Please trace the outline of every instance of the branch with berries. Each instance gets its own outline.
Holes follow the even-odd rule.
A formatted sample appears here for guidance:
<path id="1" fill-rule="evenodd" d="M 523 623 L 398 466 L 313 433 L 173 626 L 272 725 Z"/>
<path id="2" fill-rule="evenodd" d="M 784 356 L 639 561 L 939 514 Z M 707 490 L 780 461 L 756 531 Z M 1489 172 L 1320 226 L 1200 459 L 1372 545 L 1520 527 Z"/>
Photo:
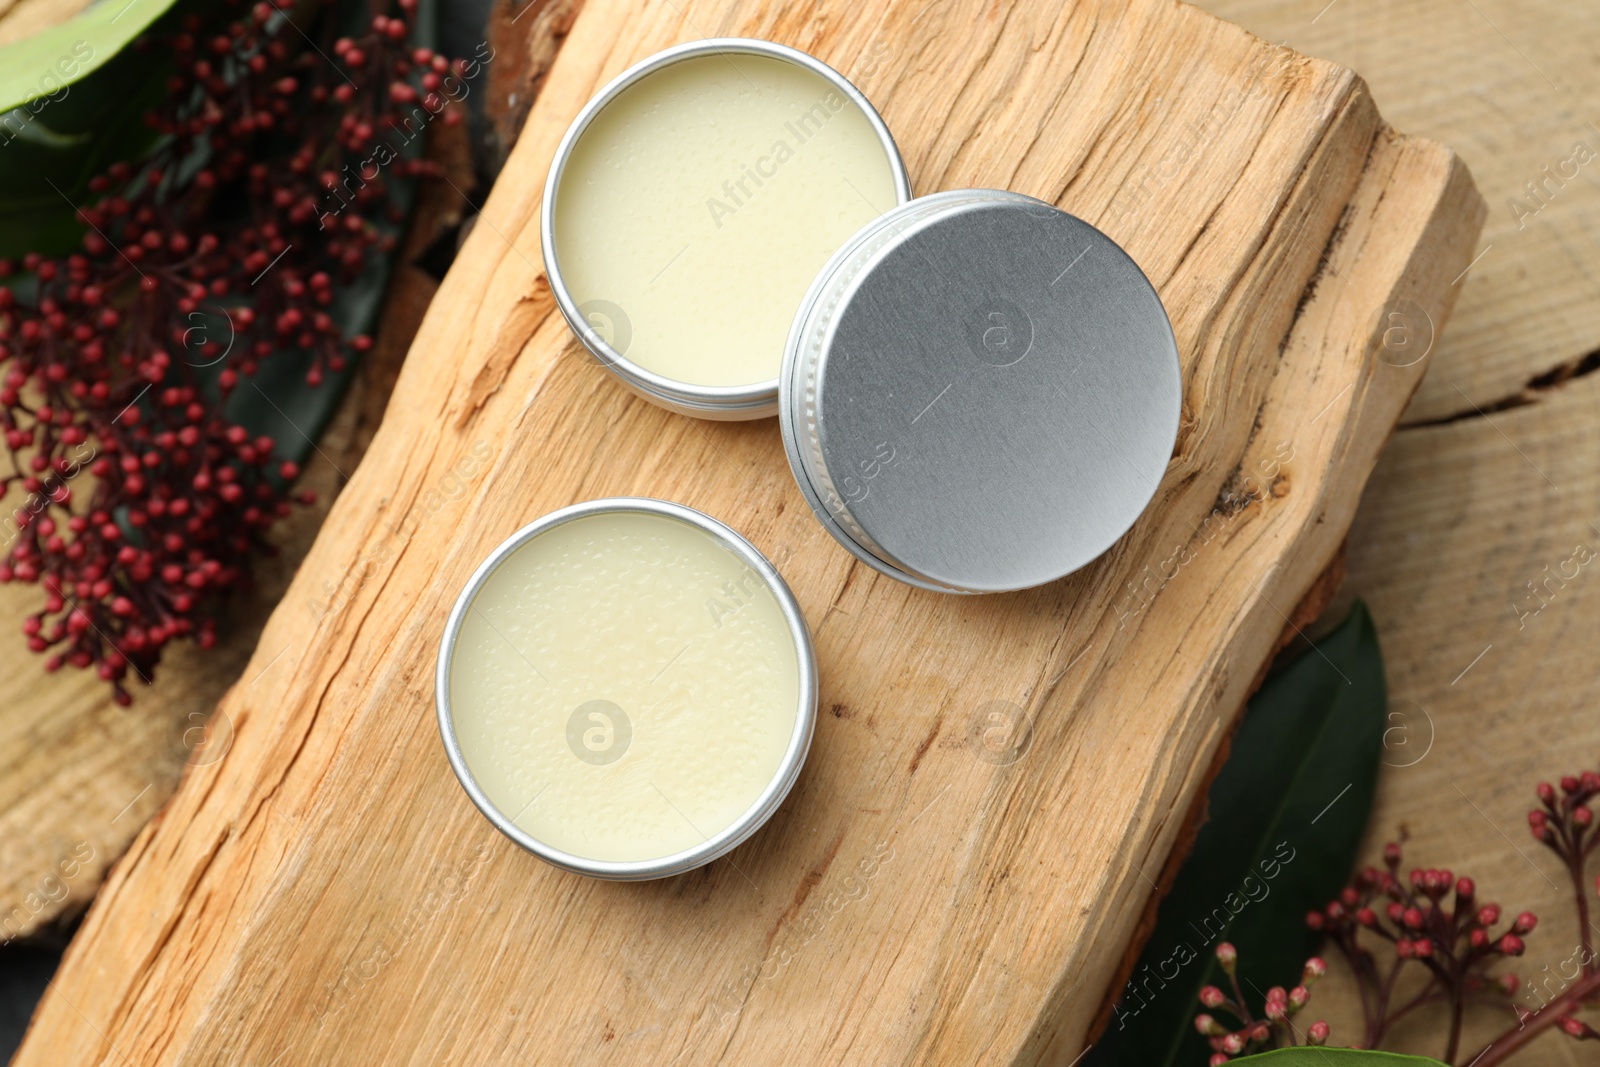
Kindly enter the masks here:
<path id="1" fill-rule="evenodd" d="M 228 413 L 236 391 L 260 391 L 252 379 L 266 361 L 296 357 L 311 388 L 371 344 L 365 336 L 348 336 L 336 320 L 335 298 L 377 256 L 391 251 L 403 216 L 396 197 L 405 180 L 435 173 L 432 164 L 387 149 L 401 128 L 412 138 L 429 117 L 460 121 L 440 90 L 465 71 L 427 49 L 406 47 L 417 0 L 373 0 L 362 35 L 338 37 L 331 0 L 310 0 L 287 11 L 272 3 L 225 0 L 183 17 L 166 18 L 134 46 L 172 59 L 164 102 L 144 118 L 157 140 L 143 160 L 115 164 L 89 182 L 81 251 L 55 258 L 34 254 L 0 265 L 0 427 L 12 469 L 0 482 L 26 496 L 9 518 L 0 580 L 40 584 L 44 603 L 21 625 L 28 644 L 52 671 L 64 665 L 98 670 L 119 703 L 129 703 L 129 673 L 147 682 L 165 646 L 181 636 L 212 645 L 222 601 L 249 576 L 253 559 L 272 552 L 267 531 L 307 496 L 287 489 L 300 472 L 272 438 L 253 433 Z"/>
<path id="2" fill-rule="evenodd" d="M 1588 771 L 1536 786 L 1539 806 L 1527 814 L 1531 835 L 1557 856 L 1568 875 L 1582 940 L 1578 975 L 1558 990 L 1525 987 L 1540 1003 L 1536 1010 L 1512 1000 L 1524 986 L 1514 973 L 1490 973 L 1502 961 L 1524 955 L 1527 937 L 1539 923 L 1527 910 L 1504 923 L 1500 905 L 1478 901 L 1475 881 L 1441 869 L 1415 869 L 1401 879 L 1402 850 L 1397 842 L 1385 845 L 1383 868 L 1365 867 L 1335 899 L 1305 917 L 1308 926 L 1325 934 L 1347 961 L 1357 980 L 1365 1026 L 1359 1048 L 1378 1049 L 1398 1021 L 1429 1005 L 1442 1009 L 1447 1020 L 1443 1062 L 1497 1067 L 1552 1028 L 1576 1040 L 1600 1040 L 1600 1032 L 1577 1016 L 1582 1009 L 1600 1004 L 1600 963 L 1594 952 L 1590 921 L 1588 861 L 1600 843 L 1591 803 L 1600 793 L 1600 774 Z M 1291 1016 L 1304 1005 L 1310 978 L 1320 974 L 1321 960 L 1308 961 L 1301 987 L 1269 990 L 1263 1019 L 1255 1020 L 1246 1010 L 1236 980 L 1231 998 L 1215 987 L 1205 987 L 1199 999 L 1208 1010 L 1224 1009 L 1239 1020 L 1232 1028 L 1203 1013 L 1195 1022 L 1214 1047 L 1213 1067 L 1232 1056 L 1278 1046 L 1285 1031 L 1292 1036 Z M 1461 1033 L 1467 1010 L 1484 1004 L 1501 1013 L 1511 1005 L 1518 1022 L 1473 1056 L 1461 1052 Z M 1236 956 L 1231 945 L 1222 945 L 1217 956 L 1232 981 Z M 1425 983 L 1401 1000 L 1396 990 L 1415 986 L 1402 980 L 1419 972 Z M 1307 1030 L 1308 1043 L 1325 1043 L 1328 1030 L 1315 1024 Z M 1600 877 L 1592 888 L 1600 894 Z"/>
<path id="3" fill-rule="evenodd" d="M 1538 919 L 1525 911 L 1497 934 L 1502 912 L 1498 904 L 1477 902 L 1475 881 L 1440 869 L 1414 869 L 1404 881 L 1398 876 L 1403 854 L 1398 843 L 1389 843 L 1384 850 L 1384 869 L 1365 867 L 1334 901 L 1306 916 L 1307 925 L 1324 932 L 1345 957 L 1357 977 L 1365 1023 L 1362 1047 L 1377 1048 L 1394 1023 L 1425 1005 L 1444 1004 L 1449 1012 L 1444 1061 L 1455 1061 L 1464 1014 L 1469 1002 L 1487 1000 L 1503 1008 L 1519 986 L 1515 975 L 1490 976 L 1487 969 L 1502 960 L 1524 954 L 1524 936 L 1533 930 Z M 1424 989 L 1398 1004 L 1394 992 L 1407 972 L 1426 971 Z M 1393 955 L 1382 963 L 1366 942 L 1374 940 L 1390 949 Z"/>
<path id="4" fill-rule="evenodd" d="M 1313 1021 L 1301 1036 L 1292 1019 L 1309 1002 L 1310 988 L 1326 971 L 1324 961 L 1315 957 L 1307 960 L 1303 969 L 1300 984 L 1289 990 L 1277 985 L 1266 992 L 1261 1018 L 1254 1017 L 1248 1007 L 1237 977 L 1237 951 L 1231 943 L 1223 942 L 1216 947 L 1215 955 L 1231 987 L 1232 997 L 1216 986 L 1205 986 L 1200 993 L 1200 1003 L 1210 1011 L 1224 1011 L 1234 1018 L 1232 1025 L 1224 1025 L 1208 1012 L 1195 1016 L 1195 1028 L 1206 1038 L 1214 1051 L 1209 1061 L 1210 1067 L 1218 1067 L 1234 1057 L 1281 1047 L 1326 1045 L 1330 1032 L 1326 1021 Z"/>

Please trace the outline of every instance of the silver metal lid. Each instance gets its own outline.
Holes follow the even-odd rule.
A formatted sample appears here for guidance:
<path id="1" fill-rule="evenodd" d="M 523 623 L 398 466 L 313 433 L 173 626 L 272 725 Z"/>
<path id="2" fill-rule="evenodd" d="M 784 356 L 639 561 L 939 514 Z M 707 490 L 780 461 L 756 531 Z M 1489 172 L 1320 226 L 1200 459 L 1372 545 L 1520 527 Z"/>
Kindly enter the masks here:
<path id="1" fill-rule="evenodd" d="M 809 290 L 789 335 L 781 381 L 780 416 L 789 465 L 813 509 L 832 535 L 860 559 L 885 574 L 924 588 L 973 593 L 1021 589 L 1058 579 L 1095 559 L 1126 532 L 1151 500 L 1172 452 L 1180 414 L 1181 382 L 1174 336 L 1160 300 L 1140 269 L 1112 240 L 1087 223 L 1028 196 L 992 190 L 957 190 L 912 200 L 868 224 L 832 257 Z"/>

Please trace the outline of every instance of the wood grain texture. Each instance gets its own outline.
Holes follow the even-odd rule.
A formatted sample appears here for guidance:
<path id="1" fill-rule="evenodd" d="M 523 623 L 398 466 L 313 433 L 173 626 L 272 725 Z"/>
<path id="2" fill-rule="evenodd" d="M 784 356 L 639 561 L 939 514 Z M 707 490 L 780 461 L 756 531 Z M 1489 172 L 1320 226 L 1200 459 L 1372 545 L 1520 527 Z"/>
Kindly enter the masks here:
<path id="1" fill-rule="evenodd" d="M 57 25 L 75 16 L 88 6 L 88 0 L 0 0 L 0 45 L 8 44 L 50 27 Z"/>
<path id="2" fill-rule="evenodd" d="M 1490 208 L 1478 250 L 1482 258 L 1462 282 L 1466 294 L 1405 423 L 1437 420 L 1525 396 L 1529 380 L 1577 364 L 1600 345 L 1600 155 L 1561 178 L 1560 167 L 1579 142 L 1600 154 L 1600 44 L 1600 5 L 1482 0 L 1412 0 L 1381 3 L 1317 0 L 1206 0 L 1204 7 L 1271 40 L 1349 65 L 1363 74 L 1386 117 L 1400 128 L 1450 144 L 1469 166 Z M 1528 194 L 1529 182 L 1545 185 L 1540 202 Z"/>
<path id="3" fill-rule="evenodd" d="M 1184 812 L 1290 609 L 1337 551 L 1366 475 L 1422 373 L 1372 356 L 1382 309 L 1404 297 L 1442 321 L 1483 216 L 1467 171 L 1446 149 L 1391 132 L 1351 72 L 1274 48 L 1189 6 L 1147 0 L 1010 7 L 950 0 L 916 9 L 832 2 L 771 9 L 712 2 L 635 7 L 601 0 L 579 14 L 482 217 L 424 321 L 381 429 L 224 707 L 237 736 L 225 761 L 195 771 L 117 867 L 65 961 L 16 1062 L 568 1062 L 591 1054 L 620 1062 L 1069 1062 L 1079 1050 Z M 855 77 L 895 130 L 918 192 L 981 184 L 1032 193 L 1103 226 L 1147 271 L 1171 313 L 1183 363 L 1186 405 L 1176 452 L 1151 510 L 1102 560 L 1069 579 L 1026 593 L 970 599 L 920 592 L 865 571 L 821 532 L 789 478 L 774 424 L 701 424 L 650 407 L 577 356 L 537 267 L 537 198 L 554 143 L 589 94 L 630 62 L 675 41 L 728 33 L 797 44 Z M 660 884 L 616 885 L 564 875 L 515 850 L 477 815 L 448 771 L 430 700 L 435 646 L 448 607 L 475 563 L 508 532 L 557 505 L 608 494 L 651 494 L 697 506 L 743 531 L 787 576 L 817 637 L 824 714 L 806 771 L 782 811 L 731 858 Z M 997 700 L 1029 716 L 1031 739 L 1020 759 L 1001 765 L 975 744 Z"/>

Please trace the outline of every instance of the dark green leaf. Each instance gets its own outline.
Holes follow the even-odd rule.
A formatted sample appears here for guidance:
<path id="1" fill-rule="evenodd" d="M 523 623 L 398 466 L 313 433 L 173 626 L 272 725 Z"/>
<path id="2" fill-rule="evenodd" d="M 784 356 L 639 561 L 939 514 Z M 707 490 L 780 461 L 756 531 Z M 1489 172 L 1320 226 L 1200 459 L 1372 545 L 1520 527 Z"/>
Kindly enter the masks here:
<path id="1" fill-rule="evenodd" d="M 1207 820 L 1159 908 L 1156 923 L 1103 1036 L 1085 1060 L 1086 1067 L 1202 1067 L 1212 1051 L 1193 1025 L 1203 984 L 1227 985 L 1214 956 L 1215 945 L 1228 940 L 1238 949 L 1241 987 L 1258 1014 L 1268 987 L 1297 984 L 1304 960 L 1315 951 L 1316 937 L 1304 924 L 1304 914 L 1335 896 L 1350 874 L 1375 787 L 1386 709 L 1382 662 L 1371 618 L 1359 602 L 1344 622 L 1316 648 L 1270 676 L 1251 700 L 1234 737 L 1231 752 L 1208 792 Z M 1316 1017 L 1316 994 L 1300 1018 L 1308 1022 Z"/>
<path id="2" fill-rule="evenodd" d="M 334 412 L 354 371 L 354 358 L 338 373 L 326 373 L 319 387 L 305 384 L 305 375 L 310 366 L 309 354 L 286 350 L 263 362 L 253 379 L 243 379 L 228 401 L 227 417 L 255 434 L 265 434 L 275 440 L 274 456 L 304 463 Z M 391 271 L 392 257 L 373 255 L 353 283 L 339 289 L 328 312 L 347 337 L 374 330 Z M 413 26 L 412 45 L 431 47 L 435 39 L 437 12 L 435 0 L 420 0 Z M 390 201 L 409 216 L 415 193 L 414 182 L 393 180 Z M 355 33 L 367 18 L 365 6 L 356 5 L 344 12 L 345 24 Z M 404 228 L 388 224 L 379 217 L 373 222 L 399 240 Z M 403 153 L 412 157 L 420 151 L 420 140 L 406 146 Z"/>
<path id="3" fill-rule="evenodd" d="M 142 115 L 160 100 L 170 59 L 164 52 L 128 49 L 56 97 L 43 97 L 0 116 L 0 258 L 18 258 L 29 251 L 57 257 L 77 248 L 84 228 L 74 212 L 89 198 L 86 189 L 88 179 L 115 161 L 140 157 L 155 143 L 155 133 L 143 124 Z M 119 0 L 105 0 L 101 6 L 114 6 Z M 7 60 L 0 56 L 0 71 Z"/>
<path id="4" fill-rule="evenodd" d="M 1441 1062 L 1430 1058 L 1375 1051 L 1338 1048 L 1300 1048 L 1281 1049 L 1233 1060 L 1229 1064 L 1256 1065 L 1263 1067 L 1446 1067 Z"/>

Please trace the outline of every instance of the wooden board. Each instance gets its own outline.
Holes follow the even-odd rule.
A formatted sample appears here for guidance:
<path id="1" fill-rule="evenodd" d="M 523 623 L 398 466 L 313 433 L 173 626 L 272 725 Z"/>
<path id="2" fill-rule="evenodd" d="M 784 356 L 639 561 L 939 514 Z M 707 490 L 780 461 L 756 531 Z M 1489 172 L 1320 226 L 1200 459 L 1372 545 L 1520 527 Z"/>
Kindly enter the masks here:
<path id="1" fill-rule="evenodd" d="M 589 1055 L 642 1063 L 714 1061 L 1035 1062 L 1075 1057 L 1198 782 L 1292 606 L 1337 550 L 1367 472 L 1422 372 L 1373 358 L 1377 323 L 1402 298 L 1442 321 L 1483 214 L 1470 178 L 1448 150 L 1389 131 L 1350 72 L 1275 49 L 1188 6 L 1143 1 L 1005 7 L 952 0 L 918 9 L 826 3 L 776 10 L 716 3 L 584 6 L 472 237 L 427 315 L 378 437 L 267 629 L 252 665 L 223 705 L 237 736 L 226 760 L 195 771 L 114 871 L 40 1009 L 18 1063 L 131 1062 L 567 1062 Z M 1185 417 L 1169 472 L 1148 515 L 1105 558 L 1073 578 L 1030 593 L 972 599 L 922 593 L 865 572 L 819 530 L 789 479 L 773 424 L 699 424 L 646 405 L 576 355 L 537 269 L 537 196 L 554 143 L 589 94 L 628 63 L 673 41 L 742 33 L 798 44 L 855 76 L 897 134 L 918 191 L 991 184 L 1038 195 L 1105 227 L 1151 275 L 1173 317 L 1185 374 Z M 471 808 L 443 761 L 431 713 L 432 655 L 447 606 L 481 555 L 527 518 L 570 501 L 615 493 L 653 494 L 697 506 L 743 530 L 787 575 L 817 636 L 825 712 L 805 775 L 772 823 L 726 861 L 664 883 L 613 886 L 560 874 L 509 846 Z M 1019 759 L 998 761 L 980 742 L 997 701 L 1032 723 Z M 1218 505 L 1224 487 L 1262 496 L 1242 509 Z"/>
<path id="2" fill-rule="evenodd" d="M 1446 418 L 1522 397 L 1530 381 L 1577 363 L 1600 346 L 1600 135 L 1600 70 L 1593 44 L 1600 31 L 1600 4 L 1520 4 L 1507 0 L 1398 0 L 1382 3 L 1318 0 L 1205 0 L 1204 7 L 1271 40 L 1349 65 L 1366 77 L 1385 116 L 1399 128 L 1448 143 L 1466 161 L 1490 208 L 1486 222 L 1451 330 L 1442 338 L 1434 365 L 1403 421 L 1409 424 Z M 1560 169 L 1580 141 L 1598 155 L 1587 163 Z M 1529 195 L 1528 183 L 1544 183 L 1540 200 Z"/>

